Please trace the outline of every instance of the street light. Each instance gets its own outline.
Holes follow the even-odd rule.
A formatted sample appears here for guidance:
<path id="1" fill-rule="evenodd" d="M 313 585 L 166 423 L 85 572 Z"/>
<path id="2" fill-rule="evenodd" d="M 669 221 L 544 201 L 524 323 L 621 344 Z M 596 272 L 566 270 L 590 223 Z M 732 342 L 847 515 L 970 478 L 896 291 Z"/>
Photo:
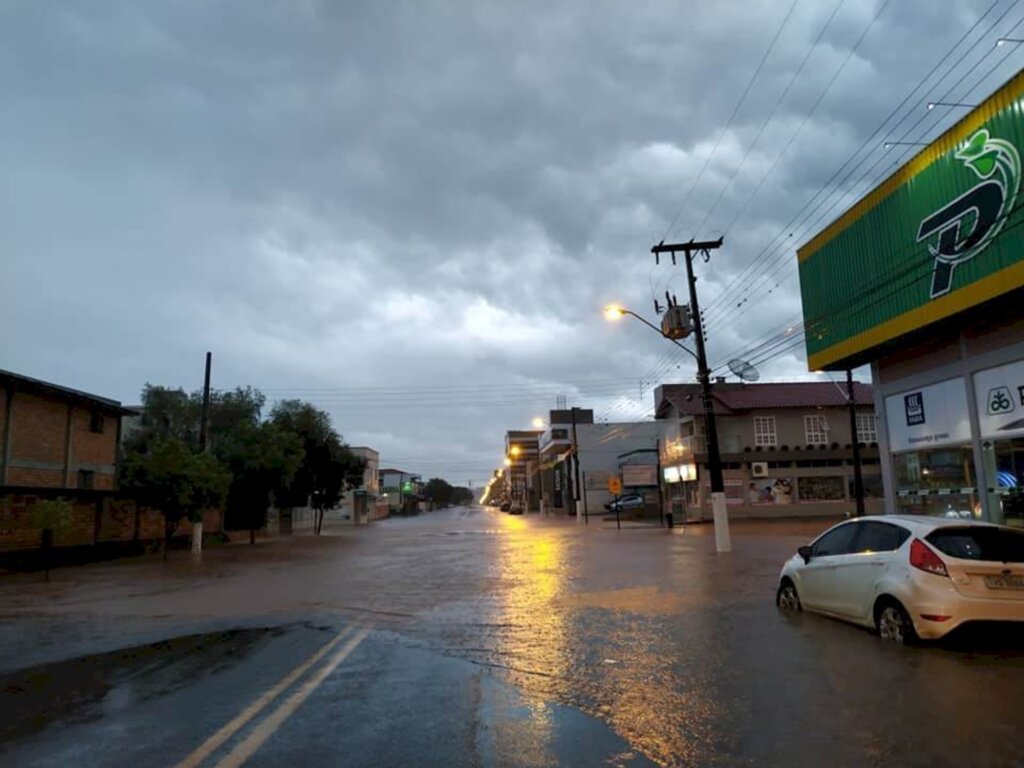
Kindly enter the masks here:
<path id="1" fill-rule="evenodd" d="M 710 373 L 706 362 L 706 358 L 702 337 L 702 327 L 697 326 L 699 355 L 695 353 L 674 339 L 666 335 L 657 327 L 635 312 L 615 305 L 611 305 L 605 308 L 605 314 L 611 321 L 629 315 L 637 319 L 663 337 L 671 341 L 694 358 L 697 363 L 698 377 L 700 384 L 703 415 L 707 437 L 706 453 L 711 492 L 712 509 L 717 552 L 731 552 L 731 544 L 727 510 L 725 506 L 724 485 L 714 408 L 712 403 Z M 696 305 L 693 284 L 691 277 L 691 297 L 694 308 Z"/>
<path id="2" fill-rule="evenodd" d="M 514 458 L 518 457 L 521 452 L 520 446 L 516 445 L 512 445 L 510 449 L 510 455 Z"/>
<path id="3" fill-rule="evenodd" d="M 504 462 L 504 463 L 506 467 L 510 467 L 512 464 L 512 459 L 508 457 L 505 457 Z"/>
<path id="4" fill-rule="evenodd" d="M 546 423 L 543 418 L 539 417 L 535 417 L 532 421 L 532 426 L 536 429 L 543 429 L 546 427 Z"/>
<path id="5" fill-rule="evenodd" d="M 699 359 L 695 353 L 680 343 L 676 340 L 664 335 L 660 329 L 635 312 L 617 305 L 609 305 L 605 307 L 604 313 L 607 319 L 613 322 L 627 315 L 635 318 L 650 328 L 663 337 L 667 339 L 686 352 L 699 363 Z"/>
<path id="6" fill-rule="evenodd" d="M 998 47 L 1002 46 L 1007 43 L 1011 43 L 1018 44 L 1024 43 L 1024 39 L 1012 38 L 998 38 L 995 44 Z"/>
<path id="7" fill-rule="evenodd" d="M 889 149 L 895 146 L 928 146 L 928 143 L 924 142 L 914 142 L 892 141 L 888 141 L 883 143 L 883 149 Z"/>
<path id="8" fill-rule="evenodd" d="M 977 104 L 964 103 L 958 102 L 950 102 L 937 101 L 927 103 L 927 108 L 929 111 L 933 110 L 936 106 L 957 107 L 961 107 L 974 108 L 978 106 Z"/>

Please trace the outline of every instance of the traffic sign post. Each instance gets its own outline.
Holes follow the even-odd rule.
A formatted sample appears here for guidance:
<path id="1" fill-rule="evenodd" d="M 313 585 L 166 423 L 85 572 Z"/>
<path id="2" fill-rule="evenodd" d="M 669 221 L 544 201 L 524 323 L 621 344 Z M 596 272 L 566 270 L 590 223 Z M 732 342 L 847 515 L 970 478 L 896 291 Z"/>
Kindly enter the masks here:
<path id="1" fill-rule="evenodd" d="M 622 489 L 622 480 L 617 476 L 611 476 L 608 481 L 608 491 L 614 495 L 614 503 L 616 514 L 617 529 L 621 530 L 620 511 L 619 499 Z"/>

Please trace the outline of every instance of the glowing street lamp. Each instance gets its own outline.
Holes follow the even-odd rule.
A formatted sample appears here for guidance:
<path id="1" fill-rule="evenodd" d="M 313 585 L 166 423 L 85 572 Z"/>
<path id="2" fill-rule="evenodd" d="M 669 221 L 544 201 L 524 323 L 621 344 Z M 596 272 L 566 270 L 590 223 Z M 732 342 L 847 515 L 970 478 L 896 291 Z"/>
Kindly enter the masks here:
<path id="1" fill-rule="evenodd" d="M 543 418 L 539 417 L 535 417 L 532 421 L 532 426 L 536 429 L 543 429 L 546 427 L 546 423 Z"/>
<path id="2" fill-rule="evenodd" d="M 615 320 L 627 314 L 637 319 L 664 338 L 670 341 L 693 357 L 697 363 L 697 376 L 700 384 L 703 415 L 707 440 L 706 459 L 712 494 L 712 503 L 716 540 L 716 547 L 719 552 L 731 552 L 728 517 L 724 507 L 724 492 L 719 497 L 720 501 L 716 501 L 716 496 L 724 486 L 722 467 L 714 409 L 712 402 L 710 372 L 708 368 L 701 335 L 697 335 L 699 355 L 689 349 L 635 312 L 616 305 L 609 305 L 605 310 L 605 316 L 610 320 Z M 701 327 L 697 326 L 697 334 L 702 334 Z"/>
<path id="3" fill-rule="evenodd" d="M 609 305 L 604 308 L 605 317 L 610 321 L 615 321 L 622 318 L 627 314 L 628 311 L 616 305 Z"/>

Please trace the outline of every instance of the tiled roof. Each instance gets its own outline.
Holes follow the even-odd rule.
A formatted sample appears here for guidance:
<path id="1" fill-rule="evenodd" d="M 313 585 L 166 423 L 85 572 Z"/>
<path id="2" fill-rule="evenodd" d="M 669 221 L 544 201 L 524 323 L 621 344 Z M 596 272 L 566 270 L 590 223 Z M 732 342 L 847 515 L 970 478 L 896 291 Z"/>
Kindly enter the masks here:
<path id="1" fill-rule="evenodd" d="M 136 415 L 135 410 L 124 407 L 119 401 L 85 392 L 4 370 L 0 370 L 0 385 L 9 385 L 17 389 L 37 392 L 66 399 L 84 402 L 108 412 L 120 415 Z"/>
<path id="2" fill-rule="evenodd" d="M 729 414 L 759 409 L 770 409 L 824 407 L 841 407 L 847 405 L 845 382 L 840 384 L 830 381 L 816 382 L 754 383 L 718 383 L 713 385 L 712 396 L 716 414 Z M 668 405 L 674 405 L 682 414 L 699 415 L 702 411 L 699 384 L 671 384 L 657 387 L 655 398 L 656 411 L 659 416 Z M 853 387 L 856 405 L 873 405 L 873 391 L 870 384 L 855 382 Z"/>

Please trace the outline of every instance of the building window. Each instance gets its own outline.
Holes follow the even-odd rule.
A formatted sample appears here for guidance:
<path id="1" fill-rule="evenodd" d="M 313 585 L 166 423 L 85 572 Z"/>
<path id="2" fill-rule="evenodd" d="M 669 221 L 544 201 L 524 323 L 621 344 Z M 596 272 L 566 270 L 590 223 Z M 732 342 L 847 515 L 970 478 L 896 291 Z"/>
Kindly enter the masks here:
<path id="1" fill-rule="evenodd" d="M 95 472 L 90 470 L 78 470 L 78 488 L 83 489 L 94 489 L 94 482 Z"/>
<path id="2" fill-rule="evenodd" d="M 804 415 L 805 439 L 807 444 L 821 445 L 828 443 L 828 427 L 825 415 Z"/>
<path id="3" fill-rule="evenodd" d="M 868 444 L 873 442 L 877 442 L 877 432 L 876 421 L 873 413 L 856 413 L 857 442 Z"/>
<path id="4" fill-rule="evenodd" d="M 90 419 L 90 432 L 100 434 L 102 434 L 104 430 L 105 420 L 103 413 L 99 411 L 92 411 Z"/>
<path id="5" fill-rule="evenodd" d="M 764 417 L 754 417 L 754 436 L 755 446 L 773 447 L 777 444 L 775 416 L 766 416 Z"/>
<path id="6" fill-rule="evenodd" d="M 845 483 L 843 477 L 831 476 L 808 476 L 799 478 L 799 498 L 803 501 L 840 501 L 845 499 L 844 489 Z"/>

